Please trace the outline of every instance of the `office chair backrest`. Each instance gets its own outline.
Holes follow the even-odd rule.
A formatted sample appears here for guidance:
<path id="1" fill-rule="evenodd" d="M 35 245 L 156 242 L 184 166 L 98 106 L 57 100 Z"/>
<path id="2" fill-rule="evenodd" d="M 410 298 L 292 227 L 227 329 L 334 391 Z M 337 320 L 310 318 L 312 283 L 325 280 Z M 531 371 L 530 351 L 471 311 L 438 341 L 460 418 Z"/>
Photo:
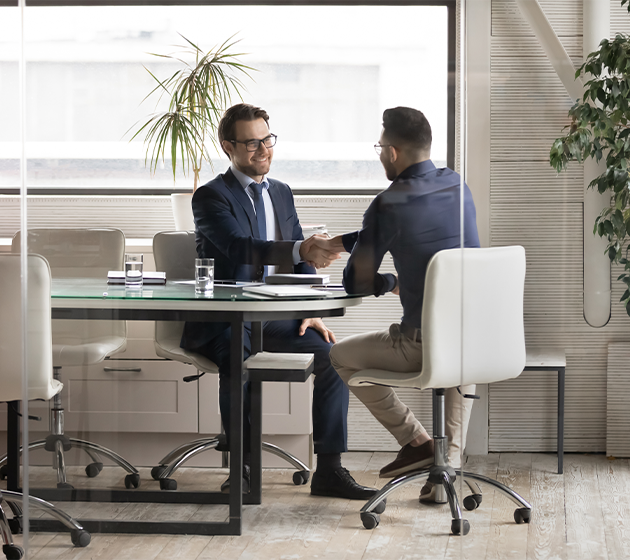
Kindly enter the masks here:
<path id="1" fill-rule="evenodd" d="M 108 270 L 124 270 L 125 237 L 122 231 L 114 228 L 36 228 L 28 230 L 28 251 L 40 254 L 48 260 L 53 278 L 66 278 L 79 277 L 98 278 L 106 281 Z M 90 364 L 99 362 L 112 353 L 112 348 L 117 346 L 116 351 L 124 349 L 126 342 L 126 321 L 77 321 L 76 320 L 53 320 L 54 361 L 56 366 Z M 15 254 L 20 251 L 21 232 L 17 232 L 13 238 L 12 250 Z M 99 345 L 98 341 L 105 341 L 106 345 Z"/>
<path id="2" fill-rule="evenodd" d="M 422 319 L 423 369 L 418 385 L 424 388 L 440 388 L 479 383 L 487 383 L 516 377 L 522 372 L 526 362 L 523 316 L 523 300 L 526 258 L 523 246 L 445 250 L 436 254 L 429 263 L 426 276 Z"/>
<path id="3" fill-rule="evenodd" d="M 48 260 L 53 278 L 88 277 L 105 279 L 109 270 L 123 270 L 124 266 L 125 238 L 122 230 L 111 228 L 37 228 L 28 230 L 28 251 L 43 255 Z M 13 238 L 12 252 L 20 252 L 21 233 L 17 232 Z"/>
<path id="4" fill-rule="evenodd" d="M 195 237 L 194 231 L 164 231 L 156 234 L 153 239 L 153 248 L 156 270 L 165 272 L 167 280 L 184 279 L 190 280 L 195 278 L 195 258 L 197 257 Z"/>
<path id="5" fill-rule="evenodd" d="M 168 281 L 177 279 L 190 280 L 195 278 L 195 258 L 197 257 L 194 231 L 165 231 L 155 234 L 153 241 L 153 248 L 156 270 L 165 272 Z M 155 338 L 156 352 L 161 356 L 176 359 L 171 353 L 178 352 L 179 344 L 184 328 L 184 322 L 165 321 L 156 321 L 155 328 Z"/>
<path id="6" fill-rule="evenodd" d="M 62 385 L 53 379 L 51 313 L 51 278 L 49 266 L 46 260 L 40 255 L 27 255 L 28 270 L 28 285 L 26 297 L 27 315 L 27 367 L 29 387 L 29 399 L 43 399 L 48 400 L 61 390 Z M 1 312 L 0 329 L 0 400 L 5 401 L 22 400 L 22 311 L 21 260 L 19 254 L 0 254 L 0 308 Z"/>

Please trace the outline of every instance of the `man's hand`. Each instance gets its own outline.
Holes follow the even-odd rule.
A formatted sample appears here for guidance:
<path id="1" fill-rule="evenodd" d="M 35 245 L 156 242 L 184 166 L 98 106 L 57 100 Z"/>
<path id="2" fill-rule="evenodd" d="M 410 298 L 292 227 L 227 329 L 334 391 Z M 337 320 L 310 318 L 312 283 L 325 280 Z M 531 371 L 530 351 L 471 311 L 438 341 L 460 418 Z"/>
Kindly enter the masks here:
<path id="1" fill-rule="evenodd" d="M 308 264 L 317 268 L 324 268 L 328 266 L 335 260 L 340 258 L 340 253 L 330 247 L 331 238 L 321 235 L 314 235 L 303 242 L 300 247 L 300 258 Z"/>
<path id="2" fill-rule="evenodd" d="M 399 281 L 397 276 L 396 278 L 396 283 L 395 287 L 390 292 L 396 295 L 399 295 Z"/>
<path id="3" fill-rule="evenodd" d="M 312 328 L 321 334 L 322 338 L 327 342 L 331 342 L 335 343 L 336 339 L 334 334 L 331 330 L 327 328 L 322 319 L 318 318 L 312 318 L 308 319 L 304 319 L 299 329 L 299 336 L 303 336 L 308 328 Z"/>

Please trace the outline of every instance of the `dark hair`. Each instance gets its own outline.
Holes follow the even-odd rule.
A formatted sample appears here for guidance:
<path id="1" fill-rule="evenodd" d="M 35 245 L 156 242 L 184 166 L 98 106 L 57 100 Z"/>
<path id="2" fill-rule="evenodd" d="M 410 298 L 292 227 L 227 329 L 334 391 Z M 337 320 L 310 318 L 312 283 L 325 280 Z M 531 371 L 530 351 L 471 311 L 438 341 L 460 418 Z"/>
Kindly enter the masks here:
<path id="1" fill-rule="evenodd" d="M 235 135 L 235 123 L 238 121 L 253 121 L 262 118 L 268 125 L 269 117 L 267 113 L 264 109 L 249 104 L 241 103 L 231 107 L 225 112 L 218 125 L 218 137 L 220 145 L 225 140 L 236 140 Z"/>
<path id="2" fill-rule="evenodd" d="M 393 145 L 402 149 L 406 147 L 410 148 L 415 151 L 426 151 L 430 149 L 432 141 L 432 135 L 430 125 L 423 113 L 415 109 L 406 107 L 396 107 L 384 111 L 383 116 L 383 123 L 384 135 Z"/>

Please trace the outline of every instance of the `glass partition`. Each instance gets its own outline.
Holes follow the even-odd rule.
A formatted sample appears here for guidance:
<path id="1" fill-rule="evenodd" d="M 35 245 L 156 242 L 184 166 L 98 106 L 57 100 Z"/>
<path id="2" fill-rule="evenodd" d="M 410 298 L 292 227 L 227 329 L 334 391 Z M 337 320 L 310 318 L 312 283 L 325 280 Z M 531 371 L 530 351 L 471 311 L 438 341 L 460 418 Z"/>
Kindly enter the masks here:
<path id="1" fill-rule="evenodd" d="M 340 556 L 350 553 L 371 558 L 525 557 L 536 549 L 546 556 L 591 558 L 626 541 L 609 527 L 623 527 L 624 493 L 616 491 L 626 475 L 627 440 L 628 321 L 623 261 L 609 262 L 606 239 L 591 235 L 597 214 L 609 206 L 609 192 L 594 200 L 587 185 L 603 171 L 571 158 L 559 173 L 549 164 L 553 143 L 571 133 L 569 112 L 584 87 L 572 79 L 588 53 L 597 49 L 601 39 L 630 31 L 630 16 L 619 0 L 590 14 L 588 3 L 466 0 L 455 2 L 339 5 L 311 2 L 295 5 L 49 6 L 25 7 L 23 36 L 19 7 L 0 7 L 0 102 L 13 110 L 0 112 L 0 204 L 0 254 L 23 251 L 15 233 L 28 228 L 28 251 L 44 253 L 52 266 L 53 337 L 63 335 L 68 345 L 102 336 L 119 345 L 102 360 L 61 365 L 61 407 L 31 401 L 29 414 L 43 417 L 24 424 L 24 437 L 31 441 L 65 433 L 74 447 L 65 451 L 66 481 L 58 477 L 59 455 L 40 446 L 24 456 L 23 486 L 85 523 L 99 554 L 106 554 L 101 533 L 111 533 L 112 557 L 129 546 L 144 546 L 156 559 L 179 547 L 200 559 L 225 550 L 225 557 Z M 321 314 L 340 343 L 370 331 L 385 332 L 407 312 L 397 293 L 359 299 L 331 286 L 329 294 L 272 299 L 239 286 L 216 285 L 212 297 L 194 294 L 194 245 L 181 271 L 171 272 L 153 249 L 153 235 L 173 228 L 168 194 L 191 191 L 192 176 L 173 179 L 168 158 L 151 175 L 142 138 L 131 139 L 135 125 L 164 104 L 145 97 L 156 84 L 146 68 L 161 79 L 173 73 L 177 65 L 149 53 L 173 54 L 184 36 L 207 50 L 234 35 L 242 62 L 254 68 L 242 99 L 267 109 L 277 141 L 271 176 L 291 184 L 297 214 L 303 225 L 324 225 L 331 237 L 361 229 L 367 207 L 393 183 L 373 145 L 392 148 L 381 137 L 384 109 L 404 105 L 424 111 L 433 131 L 431 161 L 458 173 L 454 208 L 428 218 L 458 226 L 448 249 L 524 247 L 525 267 L 522 318 L 525 355 L 498 342 L 483 353 L 469 344 L 491 331 L 498 340 L 510 330 L 507 304 L 490 314 L 490 303 L 475 311 L 471 288 L 492 286 L 495 274 L 476 284 L 474 254 L 461 249 L 455 270 L 451 306 L 456 327 L 448 332 L 451 363 L 460 387 L 446 394 L 444 431 L 458 439 L 448 445 L 450 465 L 475 475 L 481 492 L 458 475 L 455 486 L 470 533 L 460 539 L 451 538 L 453 512 L 438 492 L 429 497 L 421 478 L 391 494 L 380 517 L 360 516 L 366 501 L 312 497 L 304 476 L 316 468 L 312 417 L 313 381 L 266 385 L 260 399 L 263 412 L 262 498 L 244 493 L 241 537 L 198 535 L 212 531 L 239 531 L 204 525 L 237 518 L 239 500 L 205 494 L 219 490 L 239 458 L 230 459 L 224 442 L 217 371 L 199 377 L 204 363 L 181 357 L 183 322 L 198 323 L 211 312 L 215 321 L 272 321 L 280 305 L 294 319 Z M 379 471 L 394 460 L 403 442 L 380 424 L 353 392 L 348 404 L 348 450 L 341 462 L 362 485 L 384 487 Z M 41 236 L 44 228 L 88 228 L 124 233 L 119 261 L 101 270 L 72 244 Z M 125 252 L 144 253 L 144 271 L 166 272 L 167 284 L 131 289 L 106 283 L 109 271 L 123 273 Z M 71 537 L 31 508 L 30 556 L 72 548 Z M 430 390 L 420 391 L 410 382 L 395 393 L 431 436 L 439 426 Z M 212 152 L 213 169 L 204 163 L 202 184 L 230 167 L 225 155 Z M 331 284 L 341 284 L 349 253 L 326 269 Z M 483 476 L 510 487 L 534 508 L 528 521 L 524 503 L 492 486 Z M 467 375 L 478 354 L 492 362 L 475 383 Z M 398 253 L 384 256 L 379 273 L 400 275 Z M 305 466 L 296 468 L 274 455 L 275 447 L 285 448 Z M 26 92 L 20 97 L 20 56 L 25 58 Z M 613 237 L 619 225 L 612 217 L 599 233 Z M 622 199 L 613 215 L 625 225 L 627 209 Z M 465 322 L 472 312 L 482 313 L 476 329 Z M 428 345 L 424 323 L 413 341 Z M 53 436 L 47 445 L 53 450 L 67 441 Z M 119 535 L 146 531 L 160 538 Z M 503 293 L 508 281 L 488 296 L 488 301 Z M 21 134 L 20 103 L 27 104 Z M 509 272 L 513 283 L 522 259 Z M 628 173 L 618 171 L 620 190 Z"/>

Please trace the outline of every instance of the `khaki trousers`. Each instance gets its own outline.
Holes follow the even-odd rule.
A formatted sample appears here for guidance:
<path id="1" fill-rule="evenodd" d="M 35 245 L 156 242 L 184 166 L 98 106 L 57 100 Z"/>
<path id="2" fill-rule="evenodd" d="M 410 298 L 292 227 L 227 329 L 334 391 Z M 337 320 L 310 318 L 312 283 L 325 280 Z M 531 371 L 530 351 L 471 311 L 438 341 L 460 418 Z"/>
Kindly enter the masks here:
<path id="1" fill-rule="evenodd" d="M 351 336 L 333 346 L 330 353 L 331 363 L 346 384 L 352 375 L 361 370 L 371 368 L 402 372 L 420 371 L 422 367 L 422 343 L 408 338 L 400 332 L 400 325 L 392 324 L 388 330 L 373 332 Z M 350 391 L 365 405 L 372 414 L 396 439 L 402 447 L 426 431 L 408 407 L 402 402 L 391 387 L 373 385 L 357 387 L 349 386 Z M 449 464 L 455 468 L 460 468 L 473 401 L 462 397 L 455 387 L 445 390 L 445 429 L 449 442 Z M 474 385 L 460 387 L 462 393 L 472 394 L 476 390 Z"/>

